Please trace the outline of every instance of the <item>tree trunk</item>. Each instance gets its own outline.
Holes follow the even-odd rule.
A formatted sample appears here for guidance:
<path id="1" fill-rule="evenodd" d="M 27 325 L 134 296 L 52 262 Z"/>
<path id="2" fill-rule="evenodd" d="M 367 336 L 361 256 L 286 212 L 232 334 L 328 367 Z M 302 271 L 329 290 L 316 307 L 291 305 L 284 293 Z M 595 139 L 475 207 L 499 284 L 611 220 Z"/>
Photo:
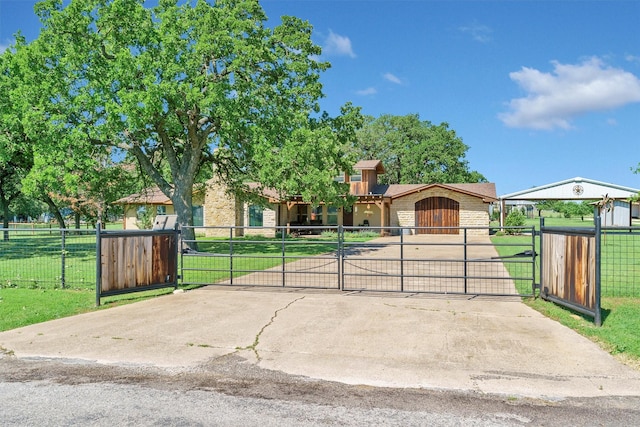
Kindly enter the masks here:
<path id="1" fill-rule="evenodd" d="M 182 189 L 177 184 L 172 199 L 172 200 L 178 223 L 181 227 L 183 246 L 197 251 L 197 244 L 195 241 L 195 232 L 192 227 L 193 223 L 192 202 L 192 194 L 191 187 Z"/>
<path id="2" fill-rule="evenodd" d="M 47 194 L 43 194 L 42 199 L 47 205 L 51 211 L 58 222 L 61 229 L 65 229 L 66 227 L 64 220 L 58 208 L 55 203 Z"/>
<path id="3" fill-rule="evenodd" d="M 9 225 L 9 205 L 8 200 L 7 202 L 3 196 L 1 199 L 0 197 L 0 203 L 2 204 L 3 224 L 2 228 L 4 228 L 5 229 L 3 233 L 3 240 L 8 242 L 9 238 L 9 233 L 8 229 Z"/>

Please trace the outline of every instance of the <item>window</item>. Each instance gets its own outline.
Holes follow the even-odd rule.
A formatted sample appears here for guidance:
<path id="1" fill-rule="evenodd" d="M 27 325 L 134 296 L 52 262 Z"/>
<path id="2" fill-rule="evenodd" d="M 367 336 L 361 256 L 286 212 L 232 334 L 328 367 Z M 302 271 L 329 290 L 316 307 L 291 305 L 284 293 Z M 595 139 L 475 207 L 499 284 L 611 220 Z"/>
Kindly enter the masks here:
<path id="1" fill-rule="evenodd" d="M 345 181 L 345 174 L 343 173 L 339 175 L 333 178 L 335 182 L 339 182 L 341 183 Z"/>
<path id="2" fill-rule="evenodd" d="M 263 226 L 263 214 L 264 208 L 259 206 L 253 205 L 249 205 L 249 226 L 255 227 L 259 227 Z"/>
<path id="3" fill-rule="evenodd" d="M 202 206 L 192 206 L 192 210 L 193 224 L 194 226 L 199 227 L 204 225 L 204 211 Z"/>
<path id="4" fill-rule="evenodd" d="M 166 206 L 162 205 L 160 205 L 156 207 L 156 215 L 166 215 Z"/>
<path id="5" fill-rule="evenodd" d="M 311 213 L 311 224 L 313 225 L 322 224 L 323 210 L 323 206 L 320 206 L 312 208 Z"/>
<path id="6" fill-rule="evenodd" d="M 327 225 L 338 225 L 338 208 L 336 207 L 328 207 L 327 214 Z"/>
<path id="7" fill-rule="evenodd" d="M 350 176 L 350 181 L 353 182 L 361 182 L 362 180 L 362 176 L 361 172 Z"/>

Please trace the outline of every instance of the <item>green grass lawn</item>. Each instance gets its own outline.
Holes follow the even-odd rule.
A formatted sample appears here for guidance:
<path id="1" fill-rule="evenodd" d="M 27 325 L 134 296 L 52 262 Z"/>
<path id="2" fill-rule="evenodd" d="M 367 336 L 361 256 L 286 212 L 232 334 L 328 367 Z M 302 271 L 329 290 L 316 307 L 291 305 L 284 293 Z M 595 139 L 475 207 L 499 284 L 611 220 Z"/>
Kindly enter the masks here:
<path id="1" fill-rule="evenodd" d="M 7 330 L 56 319 L 143 300 L 172 292 L 173 288 L 135 293 L 104 298 L 101 307 L 95 307 L 95 289 L 48 289 L 44 288 L 32 289 L 0 287 L 0 331 Z"/>

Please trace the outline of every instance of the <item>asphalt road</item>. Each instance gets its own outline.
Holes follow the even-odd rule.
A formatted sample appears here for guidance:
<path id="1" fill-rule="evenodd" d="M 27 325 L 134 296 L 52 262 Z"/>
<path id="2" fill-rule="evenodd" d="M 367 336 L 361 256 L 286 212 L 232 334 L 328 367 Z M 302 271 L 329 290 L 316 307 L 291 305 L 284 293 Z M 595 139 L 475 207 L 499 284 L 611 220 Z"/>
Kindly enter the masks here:
<path id="1" fill-rule="evenodd" d="M 567 399 L 556 402 L 471 393 L 419 389 L 358 386 L 310 379 L 259 368 L 236 356 L 220 358 L 199 369 L 184 371 L 126 366 L 103 365 L 81 361 L 41 360 L 22 360 L 5 355 L 0 361 L 0 419 L 3 426 L 232 426 L 327 426 L 331 425 L 364 426 L 422 426 L 427 425 L 450 426 L 565 426 L 596 425 L 607 426 L 638 425 L 640 421 L 640 399 L 633 397 Z"/>

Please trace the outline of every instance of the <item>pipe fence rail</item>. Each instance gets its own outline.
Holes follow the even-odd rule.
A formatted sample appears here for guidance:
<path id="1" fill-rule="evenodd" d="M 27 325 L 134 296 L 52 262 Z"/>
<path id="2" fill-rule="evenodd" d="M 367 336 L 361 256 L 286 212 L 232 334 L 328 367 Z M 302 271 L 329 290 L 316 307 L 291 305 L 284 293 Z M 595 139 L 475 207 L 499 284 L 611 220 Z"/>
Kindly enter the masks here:
<path id="1" fill-rule="evenodd" d="M 341 234 L 338 227 L 317 227 L 267 228 L 245 227 L 193 227 L 196 237 L 194 242 L 182 241 L 179 248 L 195 245 L 195 250 L 180 250 L 179 260 L 180 286 L 217 283 L 231 285 L 291 286 L 414 292 L 466 292 L 473 292 L 478 283 L 483 282 L 483 292 L 503 294 L 505 284 L 512 280 L 519 295 L 530 294 L 532 256 L 521 256 L 531 249 L 530 239 L 538 249 L 538 233 L 533 237 L 522 235 L 478 243 L 469 234 L 466 245 L 462 233 L 453 244 L 429 244 L 429 235 L 417 234 L 418 228 L 384 228 L 391 236 L 379 238 L 379 230 L 371 228 L 344 227 Z M 64 288 L 96 290 L 96 229 L 62 229 L 27 227 L 0 228 L 0 288 L 12 287 L 54 289 Z M 601 233 L 601 292 L 604 297 L 640 297 L 640 227 L 603 227 Z M 461 255 L 444 259 L 441 255 L 447 251 L 456 251 Z M 474 253 L 491 249 L 501 253 L 488 256 Z M 426 241 L 416 242 L 419 237 Z"/>
<path id="2" fill-rule="evenodd" d="M 183 250 L 181 259 L 182 283 L 192 285 L 218 284 L 229 285 L 327 288 L 355 291 L 371 291 L 478 294 L 495 295 L 532 295 L 534 291 L 535 271 L 534 241 L 496 244 L 507 248 L 508 255 L 499 255 L 494 244 L 489 239 L 488 228 L 456 228 L 456 234 L 427 234 L 442 232 L 439 227 L 305 227 L 297 226 L 293 231 L 286 227 L 261 228 L 245 227 L 192 227 L 197 239 L 182 241 L 189 249 Z"/>
<path id="3" fill-rule="evenodd" d="M 0 287 L 43 288 L 55 289 L 64 288 L 94 289 L 96 284 L 96 230 L 87 229 L 13 228 L 6 229 L 0 227 Z"/>

